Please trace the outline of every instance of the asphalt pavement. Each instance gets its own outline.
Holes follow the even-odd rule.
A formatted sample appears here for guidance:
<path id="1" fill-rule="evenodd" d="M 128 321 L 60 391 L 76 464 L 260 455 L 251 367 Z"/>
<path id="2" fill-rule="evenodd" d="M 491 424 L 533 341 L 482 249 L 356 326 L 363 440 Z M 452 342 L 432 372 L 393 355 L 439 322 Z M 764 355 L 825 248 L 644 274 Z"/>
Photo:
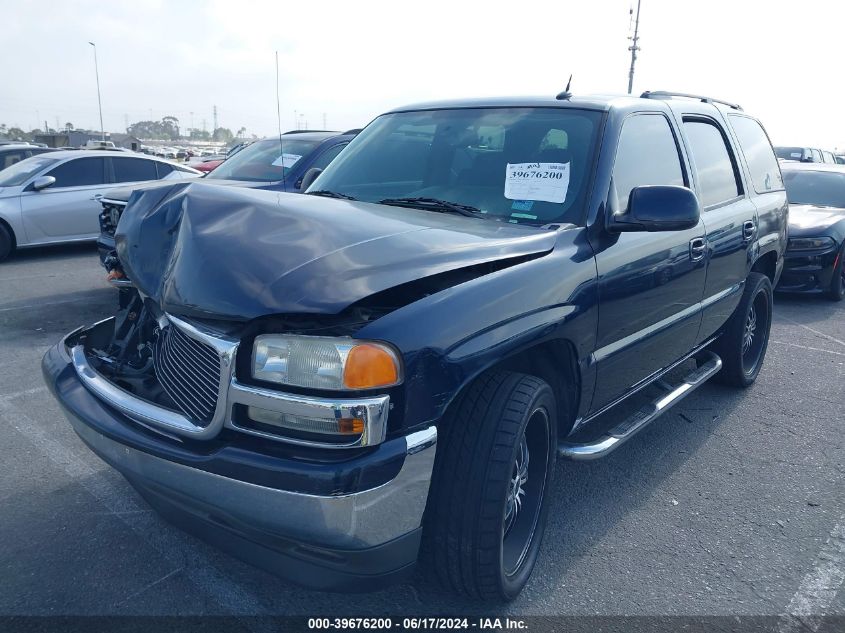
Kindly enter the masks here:
<path id="1" fill-rule="evenodd" d="M 790 613 L 845 614 L 845 415 L 845 306 L 819 298 L 777 298 L 769 351 L 757 384 L 744 392 L 708 383 L 610 457 L 593 463 L 559 462 L 541 559 L 525 592 L 508 606 L 480 606 L 444 593 L 422 580 L 374 593 L 343 595 L 306 591 L 240 562 L 187 535 L 160 519 L 118 474 L 92 454 L 75 435 L 41 381 L 40 358 L 64 333 L 114 313 L 115 291 L 107 285 L 93 245 L 27 250 L 0 266 L 0 568 L 0 615 L 269 615 L 420 616 L 433 614 L 560 615 L 770 615 Z"/>

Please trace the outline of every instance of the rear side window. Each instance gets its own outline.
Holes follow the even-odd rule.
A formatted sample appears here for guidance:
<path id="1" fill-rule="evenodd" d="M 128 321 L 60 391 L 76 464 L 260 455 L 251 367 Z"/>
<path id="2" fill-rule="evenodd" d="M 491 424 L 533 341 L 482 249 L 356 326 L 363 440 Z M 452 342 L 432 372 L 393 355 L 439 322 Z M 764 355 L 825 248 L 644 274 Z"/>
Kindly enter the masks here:
<path id="1" fill-rule="evenodd" d="M 668 120 L 662 114 L 645 114 L 632 116 L 625 120 L 620 135 L 613 172 L 610 203 L 613 212 L 623 212 L 627 210 L 630 193 L 635 187 L 643 185 L 670 185 L 685 186 L 685 181 L 677 144 Z"/>
<path id="2" fill-rule="evenodd" d="M 696 119 L 684 119 L 684 126 L 698 177 L 700 191 L 699 196 L 703 207 L 710 207 L 733 199 L 742 194 L 741 186 L 738 181 L 735 164 L 722 131 L 715 124 L 708 121 Z"/>
<path id="3" fill-rule="evenodd" d="M 753 186 L 756 192 L 761 193 L 783 189 L 783 182 L 779 166 L 766 132 L 756 120 L 745 116 L 729 115 L 731 125 L 735 132 L 749 169 Z"/>
<path id="4" fill-rule="evenodd" d="M 159 179 L 163 178 L 167 175 L 171 173 L 175 169 L 173 165 L 163 162 L 151 161 L 155 163 L 157 170 Z"/>
<path id="5" fill-rule="evenodd" d="M 157 179 L 156 165 L 154 161 L 137 158 L 113 158 L 112 163 L 116 182 L 120 183 L 125 182 L 136 182 Z"/>
<path id="6" fill-rule="evenodd" d="M 99 185 L 105 183 L 105 158 L 83 158 L 71 160 L 61 164 L 47 174 L 57 179 L 53 188 Z"/>
<path id="7" fill-rule="evenodd" d="M 820 150 L 816 149 L 811 149 L 812 156 L 813 158 L 813 162 L 815 162 L 819 163 L 823 162 L 822 156 Z"/>

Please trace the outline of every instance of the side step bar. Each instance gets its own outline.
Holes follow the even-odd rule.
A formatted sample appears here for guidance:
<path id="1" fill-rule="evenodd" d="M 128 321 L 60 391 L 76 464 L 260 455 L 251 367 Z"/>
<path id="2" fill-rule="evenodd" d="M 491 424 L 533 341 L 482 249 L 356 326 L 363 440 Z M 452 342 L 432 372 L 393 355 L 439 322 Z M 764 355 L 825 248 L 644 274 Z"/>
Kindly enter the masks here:
<path id="1" fill-rule="evenodd" d="M 715 354 L 706 350 L 696 357 L 699 367 L 687 375 L 681 383 L 676 386 L 666 385 L 660 381 L 655 383 L 668 389 L 668 393 L 645 406 L 592 442 L 584 443 L 575 443 L 561 442 L 558 446 L 558 454 L 564 458 L 581 461 L 598 459 L 609 454 L 704 383 L 721 369 L 723 361 Z"/>

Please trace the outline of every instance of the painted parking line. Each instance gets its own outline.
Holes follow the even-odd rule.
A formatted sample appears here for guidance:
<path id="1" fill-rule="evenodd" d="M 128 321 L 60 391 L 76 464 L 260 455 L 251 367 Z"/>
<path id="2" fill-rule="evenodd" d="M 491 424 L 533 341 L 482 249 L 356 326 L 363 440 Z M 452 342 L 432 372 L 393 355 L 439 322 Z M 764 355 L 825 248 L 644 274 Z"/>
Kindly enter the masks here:
<path id="1" fill-rule="evenodd" d="M 797 591 L 792 598 L 779 625 L 778 633 L 790 633 L 802 631 L 816 632 L 822 623 L 821 616 L 825 614 L 845 582 L 845 515 L 834 528 L 815 560 L 812 570 L 804 577 Z"/>
<path id="2" fill-rule="evenodd" d="M 31 392 L 27 391 L 10 394 L 0 401 L 0 422 L 8 425 L 30 441 L 39 452 L 61 469 L 108 510 L 110 515 L 121 521 L 163 558 L 172 570 L 181 570 L 195 586 L 213 600 L 227 613 L 243 619 L 242 623 L 249 631 L 264 632 L 268 625 L 260 619 L 246 617 L 268 615 L 267 611 L 255 595 L 215 567 L 208 558 L 192 541 L 191 537 L 169 529 L 163 530 L 160 521 L 149 508 L 143 507 L 131 496 L 109 481 L 104 474 L 95 469 L 50 435 L 20 407 L 15 405 L 9 396 L 20 396 Z"/>

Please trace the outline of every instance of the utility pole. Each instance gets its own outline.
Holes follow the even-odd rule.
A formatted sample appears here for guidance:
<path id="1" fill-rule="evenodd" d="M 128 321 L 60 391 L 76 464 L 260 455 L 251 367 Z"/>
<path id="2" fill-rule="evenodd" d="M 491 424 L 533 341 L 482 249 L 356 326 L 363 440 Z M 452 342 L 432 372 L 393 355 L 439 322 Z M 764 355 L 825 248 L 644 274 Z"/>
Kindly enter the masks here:
<path id="1" fill-rule="evenodd" d="M 327 121 L 327 119 L 325 111 L 322 116 L 323 130 L 327 129 L 326 119 Z"/>
<path id="2" fill-rule="evenodd" d="M 631 39 L 632 43 L 627 50 L 631 51 L 631 62 L 629 74 L 628 89 L 628 94 L 632 93 L 633 82 L 635 69 L 635 65 L 637 57 L 637 51 L 641 50 L 638 44 L 639 37 L 638 34 L 638 30 L 640 15 L 640 8 L 641 0 L 637 0 L 637 10 L 634 29 L 634 35 Z M 631 13 L 634 11 L 631 8 Z"/>
<path id="3" fill-rule="evenodd" d="M 218 128 L 218 114 L 217 107 L 215 104 L 213 107 L 213 130 L 217 130 Z"/>
<path id="4" fill-rule="evenodd" d="M 101 140 L 105 141 L 104 127 L 103 123 L 102 110 L 99 79 L 98 70 L 97 49 L 95 43 L 89 41 L 89 43 L 94 49 L 95 73 L 96 79 L 99 113 L 101 132 Z"/>

